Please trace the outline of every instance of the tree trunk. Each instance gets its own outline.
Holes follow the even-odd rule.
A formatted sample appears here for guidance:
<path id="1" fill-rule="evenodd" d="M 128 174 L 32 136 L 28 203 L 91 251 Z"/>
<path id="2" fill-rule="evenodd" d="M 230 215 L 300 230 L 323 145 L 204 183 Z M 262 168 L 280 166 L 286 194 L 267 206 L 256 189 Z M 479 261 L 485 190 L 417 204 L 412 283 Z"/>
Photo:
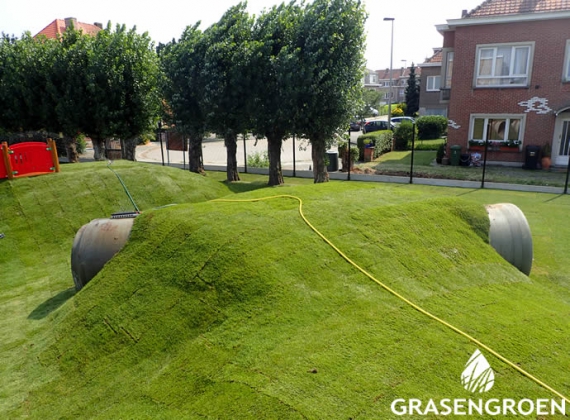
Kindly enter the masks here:
<path id="1" fill-rule="evenodd" d="M 282 172 L 281 158 L 282 136 L 276 134 L 274 139 L 272 135 L 267 135 L 268 145 L 269 171 L 269 178 L 268 185 L 271 186 L 281 185 L 285 183 L 284 182 Z"/>
<path id="2" fill-rule="evenodd" d="M 318 139 L 314 140 L 311 138 L 312 155 L 313 167 L 314 179 L 314 183 L 321 183 L 329 181 L 329 175 L 325 163 L 325 158 L 326 148 L 324 139 Z"/>
<path id="3" fill-rule="evenodd" d="M 138 138 L 131 138 L 121 142 L 122 144 L 122 158 L 128 160 L 132 161 L 136 161 L 136 149 L 138 142 Z"/>
<path id="4" fill-rule="evenodd" d="M 78 163 L 79 161 L 79 155 L 77 151 L 77 145 L 76 138 L 74 137 L 64 137 L 64 142 L 66 150 L 67 158 L 70 164 L 71 163 Z"/>
<path id="5" fill-rule="evenodd" d="M 92 141 L 94 152 L 94 160 L 97 161 L 101 161 L 105 160 L 106 156 L 105 151 L 105 141 L 99 138 L 92 137 Z"/>
<path id="6" fill-rule="evenodd" d="M 190 134 L 188 147 L 189 147 L 188 155 L 189 165 L 189 171 L 204 175 L 205 175 L 203 164 L 203 157 L 202 146 L 203 136 L 200 134 Z"/>
<path id="7" fill-rule="evenodd" d="M 237 135 L 234 134 L 233 131 L 230 131 L 225 134 L 224 140 L 227 151 L 227 182 L 239 181 L 240 180 L 237 167 Z"/>

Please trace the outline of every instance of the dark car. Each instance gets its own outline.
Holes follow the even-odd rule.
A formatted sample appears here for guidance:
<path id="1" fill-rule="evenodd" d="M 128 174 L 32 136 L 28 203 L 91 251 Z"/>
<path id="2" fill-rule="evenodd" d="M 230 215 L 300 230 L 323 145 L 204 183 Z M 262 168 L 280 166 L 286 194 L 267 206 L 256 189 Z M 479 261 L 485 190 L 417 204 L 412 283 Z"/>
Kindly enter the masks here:
<path id="1" fill-rule="evenodd" d="M 389 130 L 389 129 L 393 128 L 393 124 L 391 124 L 391 128 L 388 126 L 388 122 L 387 121 L 379 120 L 374 120 L 366 122 L 362 128 L 363 133 L 367 133 L 382 130 Z"/>
<path id="2" fill-rule="evenodd" d="M 361 130 L 361 126 L 359 122 L 353 121 L 351 121 L 350 124 L 349 131 L 359 131 Z"/>

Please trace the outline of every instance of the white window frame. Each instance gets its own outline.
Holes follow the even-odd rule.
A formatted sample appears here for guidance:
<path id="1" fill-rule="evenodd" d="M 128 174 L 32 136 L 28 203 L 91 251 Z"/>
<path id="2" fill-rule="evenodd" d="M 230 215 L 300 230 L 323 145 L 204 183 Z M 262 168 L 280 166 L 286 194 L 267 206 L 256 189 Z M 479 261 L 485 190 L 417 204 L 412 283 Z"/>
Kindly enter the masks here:
<path id="1" fill-rule="evenodd" d="M 488 123 L 490 119 L 495 120 L 503 119 L 507 121 L 505 125 L 504 137 L 503 140 L 490 140 L 490 141 L 507 143 L 509 140 L 508 131 L 510 127 L 510 120 L 515 119 L 520 120 L 519 134 L 520 148 L 524 142 L 524 137 L 526 121 L 526 114 L 471 114 L 469 132 L 469 140 L 485 141 L 488 135 Z M 483 135 L 483 139 L 474 139 L 473 134 L 475 127 L 475 119 L 484 119 Z"/>
<path id="2" fill-rule="evenodd" d="M 426 87 L 426 91 L 429 92 L 439 92 L 441 87 L 441 75 L 436 75 L 432 76 L 427 76 Z M 435 80 L 439 80 L 439 83 L 436 84 Z M 437 84 L 437 88 L 435 87 Z"/>
<path id="3" fill-rule="evenodd" d="M 567 40 L 566 44 L 565 53 L 564 65 L 563 74 L 563 81 L 566 82 L 570 82 L 570 40 Z"/>
<path id="4" fill-rule="evenodd" d="M 477 45 L 474 76 L 474 87 L 481 88 L 529 87 L 530 84 L 535 42 L 522 42 L 520 43 L 488 44 Z M 507 48 L 511 47 L 511 56 L 508 64 L 509 70 L 509 75 L 496 75 L 496 68 L 499 57 L 497 53 L 499 48 Z M 526 67 L 523 73 L 515 73 L 515 51 L 522 51 L 525 49 L 528 51 Z M 482 52 L 492 52 L 492 57 L 488 57 L 491 61 L 491 75 L 480 75 Z M 486 83 L 482 82 L 489 81 Z"/>

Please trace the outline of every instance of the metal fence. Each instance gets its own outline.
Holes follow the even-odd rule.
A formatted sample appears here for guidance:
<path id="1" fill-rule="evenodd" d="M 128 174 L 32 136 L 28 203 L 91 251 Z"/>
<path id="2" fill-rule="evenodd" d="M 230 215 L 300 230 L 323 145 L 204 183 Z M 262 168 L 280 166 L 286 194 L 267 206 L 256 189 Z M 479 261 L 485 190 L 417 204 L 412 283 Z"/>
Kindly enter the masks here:
<path id="1" fill-rule="evenodd" d="M 447 157 L 455 164 L 443 165 L 435 163 L 436 151 L 420 151 L 413 149 L 402 153 L 400 158 L 386 162 L 382 159 L 371 162 L 356 162 L 352 172 L 340 172 L 341 163 L 330 162 L 329 175 L 331 179 L 422 184 L 475 188 L 489 188 L 556 193 L 568 193 L 570 165 L 543 170 L 538 161 L 529 167 L 527 160 L 523 163 L 497 164 L 488 160 L 488 150 L 484 150 L 475 155 L 467 150 L 462 150 L 459 163 L 453 161 L 452 156 Z M 285 176 L 312 177 L 311 144 L 305 139 L 291 138 L 283 141 L 281 160 Z M 240 136 L 238 140 L 237 166 L 241 172 L 267 173 L 267 169 L 258 164 L 267 159 L 267 140 Z M 203 161 L 206 169 L 225 171 L 227 155 L 223 139 L 212 136 L 203 141 Z M 165 145 L 162 151 L 164 164 L 185 166 L 187 159 L 186 152 L 179 150 L 173 150 Z M 354 148 L 359 133 L 351 133 L 351 143 Z M 330 159 L 335 157 L 336 148 L 334 146 L 326 158 Z M 427 155 L 430 164 L 425 164 Z"/>

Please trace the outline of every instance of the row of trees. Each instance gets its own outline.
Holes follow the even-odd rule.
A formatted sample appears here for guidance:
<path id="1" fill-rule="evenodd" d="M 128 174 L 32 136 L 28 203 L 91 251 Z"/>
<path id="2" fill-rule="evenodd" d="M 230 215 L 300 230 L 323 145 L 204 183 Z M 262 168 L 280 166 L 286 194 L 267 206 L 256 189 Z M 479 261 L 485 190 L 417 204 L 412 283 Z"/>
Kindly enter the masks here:
<path id="1" fill-rule="evenodd" d="M 28 34 L 19 40 L 4 36 L 0 41 L 0 102 L 6 105 L 0 111 L 0 129 L 19 131 L 41 129 L 63 133 L 70 139 L 83 132 L 92 138 L 97 158 L 102 158 L 103 139 L 114 137 L 122 139 L 127 158 L 134 158 L 136 138 L 154 126 L 160 117 L 190 139 L 189 163 L 191 171 L 202 172 L 202 139 L 207 131 L 223 136 L 227 150 L 227 177 L 229 181 L 239 180 L 237 169 L 237 135 L 248 132 L 267 138 L 270 164 L 269 185 L 283 184 L 280 158 L 282 141 L 292 135 L 307 137 L 312 145 L 315 183 L 329 180 L 324 159 L 327 145 L 340 127 L 345 128 L 359 106 L 363 65 L 365 11 L 359 0 L 315 0 L 307 5 L 293 1 L 264 11 L 256 18 L 248 14 L 243 2 L 229 9 L 219 22 L 202 31 L 197 24 L 186 28 L 180 39 L 154 49 L 147 34 L 140 35 L 119 25 L 114 32 L 109 26 L 93 38 L 74 31 L 67 31 L 61 40 L 35 40 Z"/>
<path id="2" fill-rule="evenodd" d="M 95 37 L 87 36 L 73 30 L 67 31 L 61 39 L 34 39 L 28 32 L 20 40 L 3 35 L 0 41 L 0 103 L 4 104 L 0 110 L 0 128 L 7 131 L 45 130 L 64 134 L 70 161 L 76 161 L 75 138 L 80 132 L 92 137 L 96 159 L 103 159 L 104 140 L 115 137 L 122 139 L 125 158 L 133 159 L 138 138 L 160 114 L 160 65 L 151 40 L 146 33 L 142 35 L 136 33 L 136 28 L 127 31 L 125 26 L 117 26 L 113 32 L 109 24 L 105 30 L 99 32 Z"/>
<path id="3" fill-rule="evenodd" d="M 352 0 L 316 0 L 310 4 L 302 6 L 294 2 L 279 5 L 263 12 L 255 19 L 248 15 L 243 4 L 230 8 L 218 23 L 201 32 L 197 25 L 187 28 L 179 41 L 174 41 L 160 48 L 159 52 L 166 76 L 165 97 L 170 108 L 169 116 L 173 123 L 189 136 L 193 156 L 190 169 L 200 173 L 199 159 L 204 131 L 213 131 L 223 136 L 227 150 L 227 180 L 239 180 L 236 155 L 238 134 L 248 131 L 268 139 L 269 185 L 283 184 L 280 155 L 283 140 L 292 135 L 304 136 L 311 141 L 315 183 L 328 180 L 325 162 L 327 143 L 340 127 L 346 127 L 358 108 L 363 64 L 365 10 L 360 2 Z"/>

